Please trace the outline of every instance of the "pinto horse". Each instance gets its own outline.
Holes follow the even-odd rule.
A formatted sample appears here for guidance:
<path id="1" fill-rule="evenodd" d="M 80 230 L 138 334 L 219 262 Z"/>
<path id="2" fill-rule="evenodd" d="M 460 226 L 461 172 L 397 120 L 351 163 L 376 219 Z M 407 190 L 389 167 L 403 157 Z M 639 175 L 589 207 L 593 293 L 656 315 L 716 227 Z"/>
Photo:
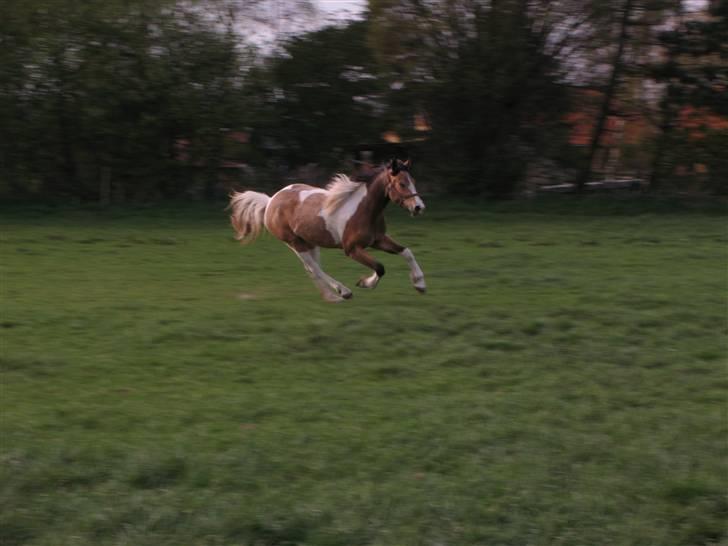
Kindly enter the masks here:
<path id="1" fill-rule="evenodd" d="M 414 180 L 410 173 L 410 161 L 393 160 L 387 166 L 380 168 L 368 182 L 353 182 L 347 175 L 338 174 L 325 189 L 302 184 L 289 185 L 271 196 L 254 191 L 234 192 L 230 195 L 231 222 L 238 240 L 245 244 L 255 240 L 264 227 L 295 252 L 325 300 L 337 302 L 353 297 L 351 290 L 324 272 L 320 263 L 320 248 L 342 248 L 347 256 L 374 271 L 371 275 L 362 277 L 357 283 L 358 287 L 374 289 L 386 271 L 383 266 L 364 249 L 371 247 L 402 256 L 409 265 L 411 282 L 418 292 L 424 293 L 426 288 L 424 275 L 411 250 L 397 243 L 387 235 L 383 213 L 390 200 L 406 209 L 414 216 L 421 214 L 425 206 L 416 189 Z"/>

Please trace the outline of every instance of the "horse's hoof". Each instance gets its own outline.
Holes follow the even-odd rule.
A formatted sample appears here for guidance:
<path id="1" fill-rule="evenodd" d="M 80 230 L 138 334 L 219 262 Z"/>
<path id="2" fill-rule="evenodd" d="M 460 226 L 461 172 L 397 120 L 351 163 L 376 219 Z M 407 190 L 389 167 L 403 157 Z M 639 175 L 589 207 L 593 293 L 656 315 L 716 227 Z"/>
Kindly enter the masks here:
<path id="1" fill-rule="evenodd" d="M 345 299 L 337 294 L 330 293 L 332 294 L 322 294 L 323 299 L 327 302 L 332 303 L 340 303 L 344 301 L 345 301 Z"/>

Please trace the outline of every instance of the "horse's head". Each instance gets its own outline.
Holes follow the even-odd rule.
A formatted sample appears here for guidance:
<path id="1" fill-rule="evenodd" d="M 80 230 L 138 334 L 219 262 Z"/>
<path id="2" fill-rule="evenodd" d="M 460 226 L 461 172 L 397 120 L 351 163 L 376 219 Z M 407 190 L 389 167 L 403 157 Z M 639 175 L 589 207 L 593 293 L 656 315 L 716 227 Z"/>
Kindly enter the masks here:
<path id="1" fill-rule="evenodd" d="M 387 167 L 387 182 L 386 189 L 389 199 L 409 211 L 412 216 L 416 216 L 424 212 L 425 204 L 419 196 L 416 189 L 414 179 L 410 173 L 411 162 L 409 159 L 403 162 L 394 158 Z"/>

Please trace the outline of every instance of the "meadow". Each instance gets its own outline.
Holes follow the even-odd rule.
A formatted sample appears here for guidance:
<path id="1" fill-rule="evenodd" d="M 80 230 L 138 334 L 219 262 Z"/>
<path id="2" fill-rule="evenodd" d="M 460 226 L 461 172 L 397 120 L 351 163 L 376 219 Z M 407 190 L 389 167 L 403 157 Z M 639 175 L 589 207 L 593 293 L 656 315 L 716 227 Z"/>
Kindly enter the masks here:
<path id="1" fill-rule="evenodd" d="M 406 264 L 399 257 L 378 253 L 388 272 L 374 292 L 354 288 L 364 269 L 337 251 L 323 251 L 324 269 L 355 291 L 351 302 L 324 304 L 293 253 L 268 235 L 246 248 L 234 242 L 222 204 L 100 209 L 41 206 L 3 207 L 0 223 L 1 256 L 0 539 L 1 545 L 247 545 L 371 546 L 449 545 L 690 546 L 728 544 L 727 289 L 728 230 L 724 213 L 633 202 L 463 204 L 428 201 L 428 214 L 413 220 L 394 207 L 387 212 L 391 236 L 412 248 L 427 277 L 428 293 L 420 296 L 409 284 Z"/>

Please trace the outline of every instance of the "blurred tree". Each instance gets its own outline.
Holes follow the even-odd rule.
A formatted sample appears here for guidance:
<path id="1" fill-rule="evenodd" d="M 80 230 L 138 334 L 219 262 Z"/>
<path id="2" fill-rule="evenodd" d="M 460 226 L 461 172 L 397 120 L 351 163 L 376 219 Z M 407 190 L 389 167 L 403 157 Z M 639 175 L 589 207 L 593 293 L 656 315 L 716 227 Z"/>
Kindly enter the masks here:
<path id="1" fill-rule="evenodd" d="M 716 188 L 725 177 L 725 131 L 716 116 L 726 116 L 726 4 L 713 0 L 709 17 L 681 21 L 682 0 L 370 0 L 366 20 L 294 34 L 300 21 L 315 26 L 312 0 L 36 0 L 8 4 L 0 21 L 0 194 L 39 194 L 104 202 L 181 195 L 193 191 L 213 196 L 231 134 L 245 134 L 245 145 L 234 150 L 250 164 L 296 166 L 313 162 L 333 167 L 355 148 L 376 143 L 386 131 L 396 134 L 451 190 L 506 196 L 518 191 L 530 165 L 547 158 L 568 158 L 565 120 L 574 86 L 589 88 L 598 102 L 578 178 L 580 186 L 590 179 L 611 116 L 629 100 L 645 112 L 655 111 L 657 138 L 652 170 L 654 186 L 684 165 L 696 165 Z M 262 30 L 285 38 L 263 58 L 249 43 Z M 278 15 L 288 13 L 293 23 L 280 26 Z M 695 122 L 704 125 L 696 138 Z M 655 63 L 656 47 L 664 52 Z"/>
<path id="2" fill-rule="evenodd" d="M 618 0 L 608 2 L 600 1 L 584 2 L 581 10 L 586 14 L 576 36 L 589 36 L 591 44 L 583 49 L 583 57 L 599 68 L 591 73 L 584 73 L 578 85 L 587 85 L 599 92 L 600 105 L 595 112 L 592 132 L 576 184 L 581 190 L 598 169 L 597 152 L 609 142 L 607 120 L 610 115 L 625 120 L 626 110 L 631 109 L 652 124 L 650 131 L 659 135 L 652 150 L 648 150 L 647 139 L 642 145 L 642 156 L 652 155 L 651 168 L 645 160 L 644 166 L 650 177 L 651 187 L 658 187 L 663 164 L 668 157 L 668 145 L 678 135 L 672 131 L 679 123 L 680 101 L 687 96 L 674 82 L 691 78 L 687 73 L 704 71 L 707 65 L 713 66 L 712 73 L 717 75 L 716 62 L 706 61 L 711 55 L 717 56 L 719 52 L 705 53 L 705 46 L 688 61 L 688 51 L 696 41 L 719 43 L 725 43 L 725 28 L 716 16 L 704 21 L 686 21 L 684 16 L 688 3 L 683 0 Z M 689 101 L 696 105 L 702 101 L 694 95 Z M 692 3 L 693 15 L 700 14 Z M 713 12 L 721 2 L 714 2 Z"/>
<path id="3" fill-rule="evenodd" d="M 628 26 L 635 9 L 635 0 L 624 0 L 623 5 L 617 10 L 620 14 L 617 28 L 616 45 L 612 60 L 610 64 L 610 73 L 607 81 L 602 90 L 601 104 L 598 110 L 583 166 L 580 171 L 576 182 L 577 190 L 582 191 L 585 185 L 591 178 L 595 155 L 604 133 L 607 118 L 619 86 L 624 68 L 624 54 L 628 39 Z"/>
<path id="4" fill-rule="evenodd" d="M 262 129 L 266 135 L 280 150 L 280 154 L 289 165 L 301 165 L 314 162 L 334 166 L 348 153 L 361 144 L 365 144 L 375 139 L 377 124 L 375 117 L 376 101 L 381 85 L 374 72 L 373 59 L 366 43 L 367 23 L 361 20 L 342 27 L 332 26 L 291 38 L 283 44 L 282 51 L 270 62 L 270 75 L 274 88 L 263 96 L 265 104 L 259 106 L 259 110 L 269 112 L 268 120 L 273 123 Z"/>
<path id="5" fill-rule="evenodd" d="M 488 2 L 473 0 L 422 2 L 418 0 L 369 0 L 371 26 L 369 41 L 390 84 L 388 103 L 394 110 L 394 116 L 407 121 L 420 111 L 427 116 L 432 126 L 428 157 L 435 159 L 431 167 L 438 168 L 455 190 L 466 193 L 486 193 L 499 196 L 511 195 L 523 179 L 529 159 L 549 154 L 550 147 L 556 147 L 566 100 L 565 88 L 558 81 L 559 67 L 555 57 L 547 52 L 549 34 L 534 17 L 535 4 L 525 0 L 499 0 Z"/>
<path id="6" fill-rule="evenodd" d="M 70 196 L 80 199 L 122 200 L 127 197 L 142 198 L 178 195 L 190 184 L 192 167 L 206 170 L 205 187 L 210 195 L 222 149 L 220 128 L 241 122 L 242 106 L 238 100 L 243 74 L 237 40 L 232 30 L 206 18 L 199 10 L 172 2 L 141 0 L 70 3 L 57 0 L 40 0 L 30 3 L 13 3 L 7 6 L 0 27 L 0 123 L 3 133 L 0 143 L 0 183 L 14 192 L 40 192 L 47 196 Z M 181 138 L 191 142 L 190 162 L 179 161 L 176 145 Z"/>
<path id="7" fill-rule="evenodd" d="M 710 190 L 721 193 L 728 193 L 728 156 L 725 152 L 728 147 L 728 39 L 728 3 L 713 1 L 705 12 L 697 12 L 688 17 L 681 12 L 669 29 L 659 33 L 660 43 L 664 50 L 661 62 L 653 64 L 650 75 L 663 84 L 664 88 L 660 103 L 659 133 L 656 139 L 650 183 L 652 190 L 664 189 L 664 182 L 674 178 L 677 170 L 681 167 L 691 169 L 700 164 L 704 170 L 703 176 Z"/>

